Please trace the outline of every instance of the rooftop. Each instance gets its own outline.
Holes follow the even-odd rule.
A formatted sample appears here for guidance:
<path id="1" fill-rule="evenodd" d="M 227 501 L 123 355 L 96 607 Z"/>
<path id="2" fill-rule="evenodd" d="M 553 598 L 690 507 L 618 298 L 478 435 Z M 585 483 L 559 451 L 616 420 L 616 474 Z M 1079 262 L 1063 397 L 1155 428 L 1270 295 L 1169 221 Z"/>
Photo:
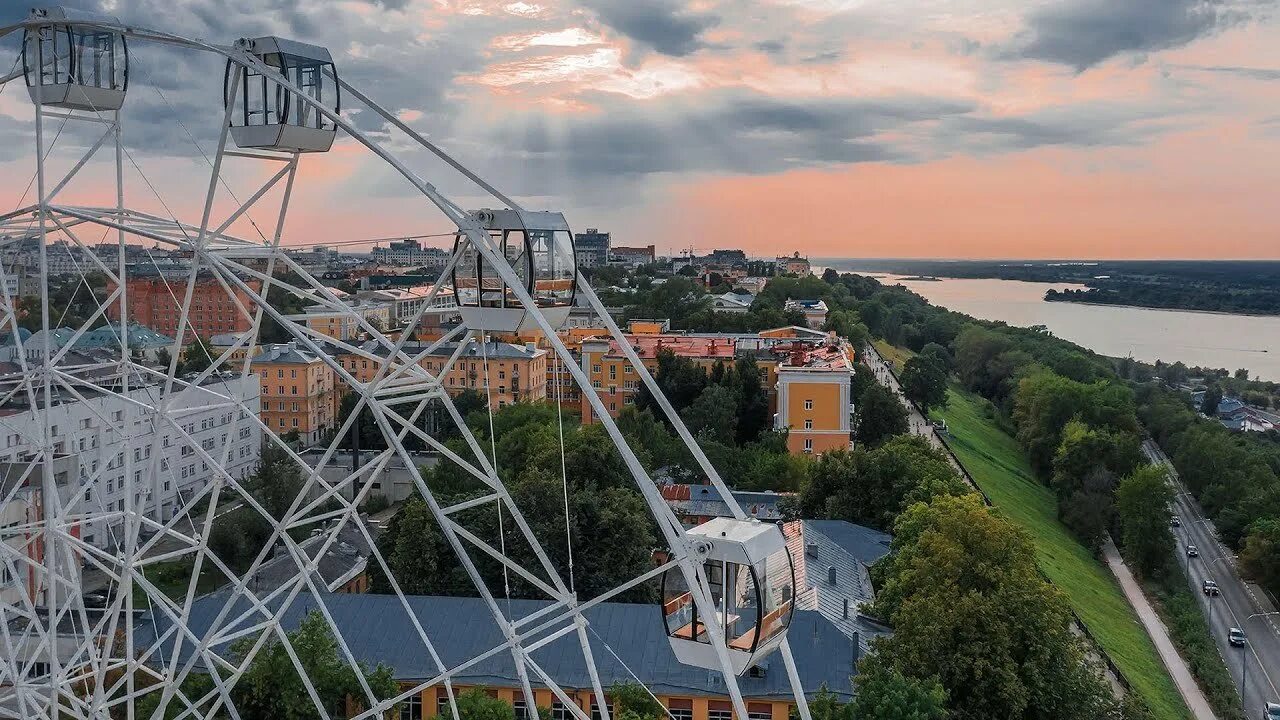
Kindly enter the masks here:
<path id="1" fill-rule="evenodd" d="M 519 345 L 503 342 L 487 341 L 482 345 L 475 340 L 467 340 L 465 348 L 460 357 L 496 359 L 500 360 L 515 359 L 532 359 L 546 354 L 546 351 L 527 345 Z M 368 341 L 360 347 L 366 351 L 382 357 L 389 356 L 391 349 L 386 344 L 376 341 Z M 429 353 L 430 357 L 451 357 L 458 347 L 459 342 L 447 342 L 441 344 Z M 412 357 L 429 348 L 433 343 L 420 341 L 408 341 L 402 348 L 403 352 Z"/>
<path id="2" fill-rule="evenodd" d="M 681 357 L 728 359 L 733 359 L 736 355 L 737 344 L 732 337 L 661 334 L 624 335 L 640 358 L 655 358 L 662 350 L 670 351 Z M 610 346 L 609 355 L 620 355 L 622 351 L 618 343 L 612 338 L 608 339 Z"/>
<path id="3" fill-rule="evenodd" d="M 659 606 L 646 604 L 601 603 L 584 612 L 590 628 L 589 639 L 603 686 L 637 679 L 656 694 L 723 696 L 727 691 L 720 673 L 684 666 L 676 660 L 665 633 Z M 357 660 L 388 665 L 398 681 L 422 681 L 439 674 L 399 596 L 368 594 L 325 594 L 319 598 L 302 592 L 281 616 L 281 627 L 288 632 L 296 628 L 302 619 L 321 599 Z M 483 599 L 468 597 L 407 596 L 404 600 L 447 666 L 452 668 L 503 643 L 503 635 Z M 816 693 L 823 685 L 847 701 L 852 695 L 851 681 L 858 655 L 849 639 L 818 612 L 796 610 L 789 634 L 798 672 L 807 694 Z M 563 688 L 590 689 L 592 685 L 577 637 L 570 633 L 530 653 L 533 660 Z M 500 651 L 454 676 L 457 684 L 514 687 L 520 685 L 510 653 Z M 739 678 L 742 694 L 748 698 L 791 698 L 790 683 L 777 653 L 762 661 L 760 677 L 748 675 Z M 188 625 L 197 638 L 206 636 L 225 599 L 207 596 L 194 602 Z M 153 619 L 145 616 L 137 625 L 139 642 L 148 643 L 155 632 L 163 637 L 171 621 L 162 613 Z M 550 601 L 514 599 L 501 605 L 516 617 L 528 616 L 548 606 Z M 221 634 L 231 635 L 264 619 L 256 612 L 220 627 Z M 167 662 L 173 641 L 168 638 L 151 662 Z M 228 617 L 236 618 L 249 607 L 243 599 Z M 183 642 L 180 661 L 190 655 L 192 642 Z M 228 644 L 213 646 L 218 653 L 228 653 Z"/>
<path id="4" fill-rule="evenodd" d="M 252 365 L 277 363 L 290 364 L 309 364 L 315 362 L 322 362 L 321 358 L 309 349 L 304 347 L 299 347 L 296 341 L 291 341 L 287 343 L 263 345 L 259 354 L 247 360 Z"/>

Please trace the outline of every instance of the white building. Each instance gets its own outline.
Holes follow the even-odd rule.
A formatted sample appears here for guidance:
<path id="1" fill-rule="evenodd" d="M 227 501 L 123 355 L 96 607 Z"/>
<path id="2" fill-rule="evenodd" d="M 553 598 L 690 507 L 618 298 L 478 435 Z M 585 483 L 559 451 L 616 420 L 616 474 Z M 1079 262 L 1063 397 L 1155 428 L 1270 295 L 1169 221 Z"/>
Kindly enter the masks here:
<path id="1" fill-rule="evenodd" d="M 376 263 L 391 265 L 404 265 L 438 270 L 443 269 L 451 254 L 439 248 L 423 247 L 418 241 L 411 239 L 388 242 L 387 247 L 375 246 L 371 252 L 371 257 Z"/>
<path id="2" fill-rule="evenodd" d="M 78 461 L 78 474 L 66 511 L 101 518 L 103 514 L 126 509 L 125 490 L 132 485 L 134 492 L 134 508 L 163 523 L 216 477 L 218 464 L 234 478 L 248 477 L 259 460 L 261 429 L 245 412 L 258 416 L 259 386 L 256 376 L 210 381 L 182 393 L 175 387 L 175 397 L 162 413 L 144 409 L 111 393 L 84 394 L 84 401 L 64 393 L 48 411 L 55 454 L 67 454 Z M 31 458 L 43 435 L 42 417 L 28 408 L 7 408 L 0 418 L 0 463 L 20 462 Z M 106 519 L 88 519 L 81 528 L 82 539 L 105 549 L 114 545 L 121 522 L 107 515 Z M 152 385 L 130 390 L 129 398 L 150 408 L 162 406 L 162 385 Z M 245 411 L 225 406 L 231 401 L 243 402 Z"/>
<path id="3" fill-rule="evenodd" d="M 362 291 L 358 293 L 358 298 L 376 303 L 385 303 L 391 306 L 391 317 L 396 320 L 396 324 L 403 325 L 411 321 L 423 308 L 432 289 L 431 284 L 415 287 Z M 442 287 L 431 300 L 430 310 L 448 314 L 458 309 L 452 288 Z"/>

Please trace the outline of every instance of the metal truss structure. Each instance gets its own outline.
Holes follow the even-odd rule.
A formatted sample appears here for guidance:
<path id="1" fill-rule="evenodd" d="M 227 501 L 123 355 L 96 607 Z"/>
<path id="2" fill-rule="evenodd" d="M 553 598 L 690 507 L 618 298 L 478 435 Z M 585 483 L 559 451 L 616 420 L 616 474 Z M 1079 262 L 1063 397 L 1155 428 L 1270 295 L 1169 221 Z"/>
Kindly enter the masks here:
<path id="1" fill-rule="evenodd" d="M 592 720 L 533 658 L 536 650 L 562 637 L 577 636 L 602 717 L 609 720 L 605 692 L 595 668 L 587 610 L 667 571 L 680 572 L 707 627 L 716 662 L 739 719 L 748 715 L 713 603 L 700 547 L 675 517 L 572 353 L 484 226 L 382 143 L 241 43 L 222 45 L 99 18 L 77 19 L 77 27 L 126 39 L 131 46 L 156 44 L 226 64 L 232 77 L 216 149 L 208 154 L 207 190 L 199 218 L 190 221 L 129 209 L 124 178 L 133 161 L 120 109 L 54 107 L 28 82 L 34 105 L 34 138 L 3 138 L 6 144 L 32 143 L 35 201 L 0 216 L 0 238 L 39 238 L 39 294 L 48 299 L 54 242 L 81 250 L 80 276 L 106 276 L 109 288 L 105 302 L 66 335 L 48 302 L 23 307 L 8 268 L 0 268 L 0 333 L 8 335 L 19 370 L 0 385 L 0 400 L 28 407 L 35 422 L 18 428 L 0 414 L 0 435 L 15 435 L 30 452 L 6 466 L 0 510 L 27 509 L 0 525 L 0 563 L 7 579 L 24 579 L 29 591 L 12 594 L 0 607 L 0 718 L 136 718 L 141 699 L 159 700 L 149 717 L 239 717 L 231 691 L 264 645 L 279 642 L 306 685 L 318 717 L 329 717 L 280 620 L 299 598 L 310 596 L 334 635 L 344 661 L 355 669 L 360 661 L 325 605 L 327 589 L 316 580 L 316 565 L 344 530 L 360 533 L 410 619 L 409 602 L 359 514 L 375 476 L 393 463 L 401 463 L 506 640 L 465 662 L 448 666 L 416 619 L 416 637 L 401 639 L 433 664 L 436 675 L 390 698 L 378 699 L 357 669 L 364 697 L 354 697 L 355 718 L 378 718 L 424 687 L 444 687 L 456 718 L 454 678 L 480 662 L 506 652 L 517 669 L 527 707 L 536 707 L 534 688 L 547 688 L 580 720 Z M 345 303 L 281 247 L 282 234 L 305 153 L 271 148 L 236 149 L 230 141 L 237 88 L 245 72 L 270 79 L 292 100 L 394 170 L 420 193 L 424 210 L 439 211 L 502 281 L 584 396 L 621 455 L 661 533 L 667 561 L 598 597 L 578 597 L 554 566 L 481 441 L 471 432 L 442 381 L 472 339 L 485 339 L 485 328 L 459 327 L 424 348 L 391 335 Z M 258 416 L 258 400 L 227 391 L 236 381 L 258 387 L 249 363 L 236 360 L 257 352 L 260 330 L 268 319 L 287 329 L 296 345 L 319 356 L 357 397 L 354 411 L 339 419 L 319 461 L 305 459 Z M 71 361 L 73 346 L 115 307 L 120 318 L 131 317 L 126 243 L 184 251 L 191 268 L 166 283 L 181 312 L 166 366 L 141 360 L 131 348 L 128 322 L 115 323 L 119 342 L 105 355 Z M 246 427 L 297 465 L 305 482 L 282 517 L 275 517 L 228 467 L 232 446 L 198 442 L 186 420 L 197 413 L 224 409 L 232 418 L 227 431 L 233 438 Z M 235 313 L 252 327 L 196 374 L 178 372 L 198 279 L 215 278 Z M 578 276 L 577 303 L 592 308 L 738 520 L 749 520 L 590 286 Z M 214 525 L 229 503 L 262 515 L 271 525 L 271 537 L 246 571 L 235 571 L 209 546 Z M 76 448 L 64 446 L 55 408 L 73 400 L 95 409 L 91 419 L 106 453 L 141 435 L 151 438 L 150 447 L 118 454 L 118 464 L 73 470 Z M 505 208 L 522 208 L 329 68 L 323 76 L 349 100 L 483 189 Z M 485 489 L 473 499 L 450 507 L 439 501 L 405 444 L 410 436 L 456 465 Z M 160 459 L 170 439 L 190 446 L 193 459 L 212 468 L 213 478 L 164 514 L 147 505 L 178 472 Z M 268 301 L 282 292 L 306 297 L 354 323 L 368 341 L 339 340 L 289 319 Z M 491 506 L 514 527 L 538 561 L 526 568 L 467 527 L 464 510 Z M 495 563 L 539 590 L 550 603 L 532 614 L 514 618 L 482 576 L 479 562 Z M 387 444 L 350 473 L 336 472 L 341 444 L 362 411 L 370 412 Z M 103 206 L 68 205 L 61 199 L 90 166 L 114 171 L 113 202 Z M 197 630 L 190 621 L 199 576 L 209 570 L 226 579 L 228 591 L 212 625 Z M 226 214 L 215 203 L 230 163 L 251 164 L 265 181 Z M 94 142 L 76 150 L 68 171 L 53 173 L 54 123 L 94 128 Z M 297 566 L 293 579 L 261 594 L 250 580 L 276 548 Z M 181 557 L 192 562 L 190 585 L 175 600 L 146 569 Z M 417 422 L 430 404 L 442 408 L 469 450 L 460 454 Z M 123 498 L 116 504 L 90 506 L 87 498 L 100 491 L 109 470 L 123 473 Z M 111 589 L 105 608 L 86 607 L 82 579 L 89 573 L 105 578 Z M 409 327 L 420 324 L 436 293 L 447 287 L 461 253 L 456 249 Z M 257 240 L 233 236 L 230 232 L 252 212 L 274 219 Z M 795 664 L 784 640 L 780 650 L 802 719 L 810 718 Z M 365 380 L 332 357 L 334 347 L 377 368 Z M 212 688 L 204 697 L 187 697 L 182 682 L 193 673 L 208 674 Z M 91 251 L 99 233 L 119 244 L 118 262 L 106 263 Z M 39 32 L 50 21 L 37 17 L 0 30 L 0 38 Z M 453 341 L 457 348 L 437 371 L 428 371 L 422 360 Z M 142 613 L 167 620 L 159 637 L 139 633 Z M 86 541 L 84 527 L 110 527 L 110 546 Z M 319 552 L 306 552 L 296 538 L 310 530 L 324 538 Z M 22 334 L 18 323 L 39 313 L 39 333 Z M 232 640 L 249 649 L 240 658 L 224 652 Z M 22 69 L 5 76 L 4 85 L 22 87 Z"/>

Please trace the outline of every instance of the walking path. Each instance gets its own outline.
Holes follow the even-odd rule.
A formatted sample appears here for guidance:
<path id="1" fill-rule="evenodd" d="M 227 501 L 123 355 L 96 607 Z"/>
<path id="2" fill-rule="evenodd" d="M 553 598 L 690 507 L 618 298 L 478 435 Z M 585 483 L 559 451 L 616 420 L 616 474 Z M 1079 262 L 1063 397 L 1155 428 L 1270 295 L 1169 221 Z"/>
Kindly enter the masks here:
<path id="1" fill-rule="evenodd" d="M 1168 669 L 1179 692 L 1197 720 L 1217 720 L 1188 666 L 1176 649 L 1166 629 L 1112 542 L 1108 537 L 1104 550 L 1105 560 L 1156 647 L 1161 660 Z M 912 433 L 927 437 L 933 446 L 943 451 L 964 478 L 981 494 L 980 489 L 914 403 L 908 400 L 903 393 L 894 371 L 874 347 L 869 344 L 864 348 L 864 358 L 879 382 L 893 391 L 908 411 Z"/>
<path id="2" fill-rule="evenodd" d="M 1113 542 L 1108 538 L 1104 545 L 1104 557 L 1107 564 L 1155 645 L 1162 661 L 1168 670 L 1185 702 L 1198 720 L 1216 720 L 1214 713 L 1189 668 L 1174 646 L 1165 627 L 1125 563 Z"/>

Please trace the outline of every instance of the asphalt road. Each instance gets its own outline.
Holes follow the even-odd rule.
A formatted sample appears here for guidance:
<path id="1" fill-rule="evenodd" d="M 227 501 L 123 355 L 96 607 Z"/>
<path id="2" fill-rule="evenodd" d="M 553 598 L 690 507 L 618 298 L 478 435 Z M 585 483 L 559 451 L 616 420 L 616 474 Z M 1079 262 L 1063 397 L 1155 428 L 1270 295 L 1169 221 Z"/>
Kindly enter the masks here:
<path id="1" fill-rule="evenodd" d="M 1173 512 L 1180 518 L 1181 526 L 1173 528 L 1180 557 L 1195 595 L 1201 603 L 1221 655 L 1225 659 L 1239 691 L 1244 683 L 1243 697 L 1247 720 L 1261 719 L 1266 702 L 1280 703 L 1280 624 L 1280 615 L 1258 616 L 1272 610 L 1266 601 L 1257 599 L 1241 579 L 1235 567 L 1236 559 L 1218 538 L 1212 522 L 1205 517 L 1198 504 L 1186 490 L 1170 464 L 1177 491 Z M 1244 630 L 1248 639 L 1245 648 L 1232 647 L 1226 638 L 1232 626 Z M 1143 449 L 1152 461 L 1169 465 L 1167 458 L 1153 442 L 1146 442 Z M 1218 585 L 1222 594 L 1211 599 L 1202 593 L 1202 582 L 1212 578 Z M 1186 558 L 1186 545 L 1195 545 L 1200 553 L 1198 558 Z"/>

